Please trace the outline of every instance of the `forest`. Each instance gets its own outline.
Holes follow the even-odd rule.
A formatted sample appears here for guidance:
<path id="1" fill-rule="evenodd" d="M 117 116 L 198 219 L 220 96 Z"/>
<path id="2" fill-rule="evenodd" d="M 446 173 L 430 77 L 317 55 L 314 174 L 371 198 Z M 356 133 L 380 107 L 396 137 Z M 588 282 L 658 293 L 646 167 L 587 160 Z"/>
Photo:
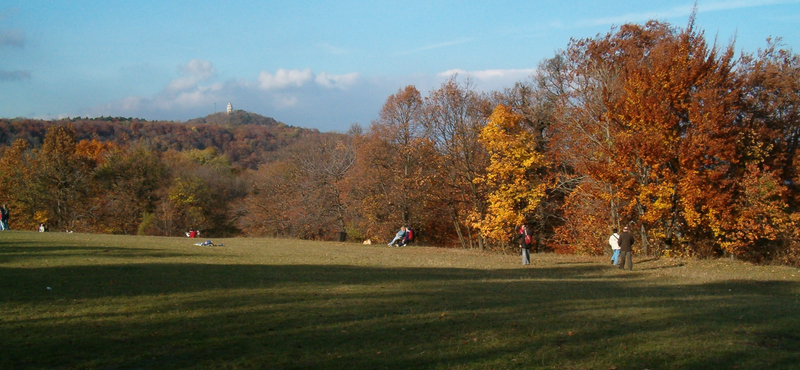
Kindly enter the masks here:
<path id="1" fill-rule="evenodd" d="M 524 222 L 535 228 L 541 250 L 575 254 L 603 254 L 612 229 L 627 226 L 636 231 L 636 252 L 651 256 L 728 257 L 751 261 L 800 265 L 800 190 L 797 164 L 800 139 L 800 58 L 777 39 L 766 40 L 763 50 L 737 55 L 734 42 L 722 46 L 695 27 L 693 16 L 684 28 L 657 21 L 619 26 L 597 37 L 573 40 L 551 58 L 541 61 L 534 75 L 500 91 L 479 92 L 469 78 L 453 77 L 425 94 L 408 85 L 387 98 L 375 121 L 366 126 L 354 124 L 347 133 L 326 133 L 289 126 L 273 119 L 241 111 L 182 122 L 152 122 L 130 118 L 95 118 L 55 120 L 0 119 L 0 199 L 11 211 L 11 229 L 35 230 L 43 222 L 53 231 L 182 236 L 188 229 L 200 229 L 207 236 L 269 236 L 330 240 L 346 235 L 348 241 L 387 242 L 401 225 L 413 226 L 424 245 L 512 252 L 515 229 Z"/>

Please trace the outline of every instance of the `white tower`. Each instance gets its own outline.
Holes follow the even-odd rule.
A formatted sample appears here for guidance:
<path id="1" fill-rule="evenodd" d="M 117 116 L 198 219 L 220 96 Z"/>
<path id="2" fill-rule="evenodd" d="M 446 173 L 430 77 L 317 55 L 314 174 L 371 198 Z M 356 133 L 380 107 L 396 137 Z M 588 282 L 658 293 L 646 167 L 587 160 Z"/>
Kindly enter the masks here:
<path id="1" fill-rule="evenodd" d="M 232 111 L 232 104 L 230 103 L 228 103 L 227 108 L 227 114 L 230 114 Z"/>

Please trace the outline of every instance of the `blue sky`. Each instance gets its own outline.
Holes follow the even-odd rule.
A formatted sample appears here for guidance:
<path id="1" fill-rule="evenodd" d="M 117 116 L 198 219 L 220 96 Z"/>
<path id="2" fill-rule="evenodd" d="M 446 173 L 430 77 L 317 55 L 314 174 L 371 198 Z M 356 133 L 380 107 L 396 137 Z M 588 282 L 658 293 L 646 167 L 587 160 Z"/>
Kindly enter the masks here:
<path id="1" fill-rule="evenodd" d="M 470 76 L 477 88 L 487 91 L 503 89 L 529 77 L 540 62 L 567 47 L 570 39 L 591 37 L 609 32 L 613 26 L 656 19 L 680 27 L 685 26 L 695 1 L 616 0 L 543 1 L 377 1 L 249 1 L 61 0 L 0 0 L 0 117 L 41 118 L 115 116 L 181 121 L 223 111 L 227 104 L 293 125 L 329 131 L 345 131 L 353 122 L 366 126 L 375 118 L 387 97 L 407 85 L 415 85 L 425 95 L 457 70 L 460 77 Z M 784 46 L 794 50 L 800 43 L 800 0 L 697 0 L 697 24 L 709 38 L 725 45 L 735 39 L 736 49 L 751 53 L 766 46 L 767 37 L 782 37 Z"/>

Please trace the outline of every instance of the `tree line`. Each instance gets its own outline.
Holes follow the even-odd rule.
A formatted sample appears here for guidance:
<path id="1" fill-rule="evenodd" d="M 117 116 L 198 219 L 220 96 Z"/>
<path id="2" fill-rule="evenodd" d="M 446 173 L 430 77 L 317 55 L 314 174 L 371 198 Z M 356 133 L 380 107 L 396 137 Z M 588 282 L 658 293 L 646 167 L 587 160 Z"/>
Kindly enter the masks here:
<path id="1" fill-rule="evenodd" d="M 23 137 L 4 147 L 0 161 L 0 199 L 10 205 L 22 229 L 44 222 L 62 228 L 96 232 L 178 235 L 190 228 L 199 228 L 211 235 L 262 235 L 334 240 L 343 232 L 351 240 L 386 241 L 403 225 L 413 226 L 423 243 L 451 247 L 513 250 L 514 228 L 525 222 L 535 229 L 540 245 L 559 253 L 602 254 L 611 228 L 627 226 L 636 231 L 639 249 L 648 255 L 721 256 L 796 264 L 800 261 L 797 152 L 800 135 L 800 59 L 774 39 L 756 53 L 736 55 L 733 42 L 727 45 L 710 44 L 692 17 L 684 29 L 655 21 L 620 26 L 603 35 L 574 41 L 541 64 L 531 77 L 499 92 L 478 92 L 468 78 L 452 77 L 424 95 L 410 85 L 389 96 L 376 119 L 367 128 L 354 124 L 347 133 L 302 132 L 265 153 L 242 150 L 238 156 L 226 148 L 241 148 L 248 135 L 230 137 L 227 145 L 172 147 L 157 144 L 158 134 L 146 140 L 104 141 L 97 137 L 78 139 L 75 125 L 52 121 L 40 145 Z M 187 124 L 163 124 L 164 134 Z"/>

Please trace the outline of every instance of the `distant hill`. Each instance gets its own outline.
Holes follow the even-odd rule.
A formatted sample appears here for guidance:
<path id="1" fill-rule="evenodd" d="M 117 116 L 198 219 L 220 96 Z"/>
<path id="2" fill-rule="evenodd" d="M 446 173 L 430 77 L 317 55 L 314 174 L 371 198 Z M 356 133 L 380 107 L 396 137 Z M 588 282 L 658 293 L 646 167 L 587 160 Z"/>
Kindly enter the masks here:
<path id="1" fill-rule="evenodd" d="M 73 124 L 79 140 L 96 140 L 114 143 L 121 146 L 130 145 L 143 145 L 155 151 L 203 149 L 212 147 L 219 153 L 227 155 L 233 164 L 240 167 L 255 169 L 261 164 L 273 160 L 278 150 L 310 135 L 324 135 L 317 130 L 290 126 L 269 117 L 239 110 L 230 114 L 218 113 L 184 122 L 162 121 L 148 121 L 135 118 L 116 117 L 78 118 L 55 120 L 13 119 L 0 119 L 0 148 L 10 145 L 17 139 L 26 139 L 32 147 L 40 146 L 49 127 L 55 125 Z"/>
<path id="2" fill-rule="evenodd" d="M 250 124 L 254 125 L 273 126 L 282 126 L 286 127 L 287 125 L 278 121 L 271 117 L 267 117 L 241 110 L 235 110 L 229 114 L 225 112 L 221 112 L 209 115 L 205 117 L 192 119 L 185 122 L 188 124 L 200 124 L 223 125 L 237 126 Z"/>

